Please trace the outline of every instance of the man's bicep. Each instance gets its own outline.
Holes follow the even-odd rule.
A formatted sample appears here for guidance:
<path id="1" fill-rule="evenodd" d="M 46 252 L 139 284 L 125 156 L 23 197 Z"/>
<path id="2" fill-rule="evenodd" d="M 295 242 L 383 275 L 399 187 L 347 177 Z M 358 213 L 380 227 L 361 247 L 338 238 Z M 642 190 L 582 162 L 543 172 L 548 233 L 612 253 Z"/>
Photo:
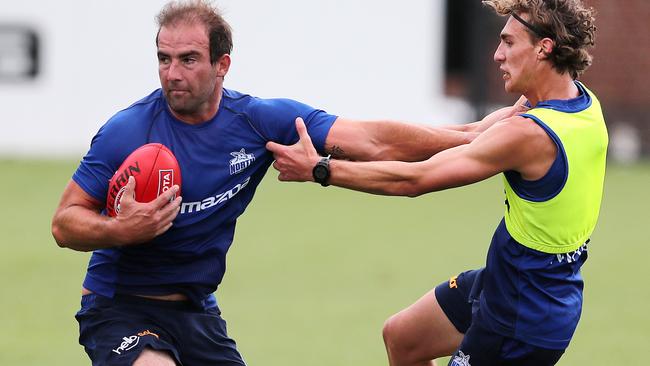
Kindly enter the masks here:
<path id="1" fill-rule="evenodd" d="M 482 134 L 470 144 L 463 145 L 440 152 L 425 162 L 419 163 L 424 173 L 418 185 L 428 190 L 439 190 L 467 185 L 481 181 L 508 170 L 512 170 L 520 159 L 521 136 L 506 126 L 497 126 Z"/>
<path id="2" fill-rule="evenodd" d="M 479 152 L 477 152 L 468 145 L 463 145 L 443 151 L 426 161 L 418 163 L 423 173 L 418 184 L 423 192 L 428 191 L 436 191 L 468 185 L 484 180 L 493 176 L 500 172 L 500 166 Z"/>
<path id="3" fill-rule="evenodd" d="M 330 129 L 325 141 L 325 152 L 332 155 L 333 158 L 351 160 L 370 160 L 362 158 L 373 155 L 377 152 L 372 140 L 363 122 L 355 121 L 348 119 L 338 117 Z"/>
<path id="4" fill-rule="evenodd" d="M 339 159 L 366 161 L 394 160 L 401 161 L 421 161 L 427 159 L 436 153 L 445 149 L 467 143 L 471 140 L 466 133 L 450 130 L 434 129 L 421 125 L 387 120 L 379 121 L 356 121 L 338 117 L 331 129 L 326 140 L 326 151 Z"/>
<path id="5" fill-rule="evenodd" d="M 70 180 L 63 193 L 59 205 L 58 210 L 73 206 L 80 206 L 87 209 L 99 212 L 103 207 L 103 202 L 101 202 L 89 194 L 78 184 L 74 180 Z"/>

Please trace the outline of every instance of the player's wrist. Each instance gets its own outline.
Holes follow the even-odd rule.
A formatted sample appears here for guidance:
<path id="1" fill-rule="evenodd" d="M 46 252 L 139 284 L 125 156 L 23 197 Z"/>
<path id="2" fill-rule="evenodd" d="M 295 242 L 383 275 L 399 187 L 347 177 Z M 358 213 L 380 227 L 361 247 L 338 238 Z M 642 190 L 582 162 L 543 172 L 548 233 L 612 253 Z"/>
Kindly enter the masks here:
<path id="1" fill-rule="evenodd" d="M 127 245 L 129 242 L 126 233 L 128 231 L 123 228 L 123 224 L 121 219 L 118 215 L 118 217 L 109 217 L 104 221 L 103 228 L 104 236 L 106 239 L 107 244 L 113 247 L 119 247 Z"/>
<path id="2" fill-rule="evenodd" d="M 330 168 L 331 155 L 320 158 L 313 167 L 312 172 L 312 178 L 314 182 L 319 183 L 321 186 L 325 187 L 329 185 L 329 181 L 331 173 Z"/>

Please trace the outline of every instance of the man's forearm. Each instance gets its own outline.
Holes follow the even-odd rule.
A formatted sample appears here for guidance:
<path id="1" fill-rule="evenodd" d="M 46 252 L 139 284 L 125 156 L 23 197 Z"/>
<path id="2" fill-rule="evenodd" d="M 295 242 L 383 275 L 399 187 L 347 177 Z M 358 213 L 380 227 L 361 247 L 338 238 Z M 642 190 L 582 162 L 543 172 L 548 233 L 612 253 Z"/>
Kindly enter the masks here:
<path id="1" fill-rule="evenodd" d="M 509 118 L 518 114 L 525 113 L 528 109 L 525 104 L 526 100 L 523 96 L 513 105 L 500 108 L 488 114 L 479 121 L 463 124 L 442 126 L 439 128 L 449 129 L 459 131 L 475 133 L 475 137 L 486 130 L 497 122 Z"/>
<path id="2" fill-rule="evenodd" d="M 417 126 L 420 130 L 410 129 L 404 132 L 393 131 L 399 138 L 392 137 L 390 132 L 384 134 L 385 141 L 384 145 L 388 147 L 382 156 L 377 159 L 371 160 L 390 160 L 410 162 L 425 160 L 440 152 L 454 147 L 471 143 L 478 134 L 475 133 L 442 128 Z"/>
<path id="3" fill-rule="evenodd" d="M 114 219 L 99 214 L 87 208 L 80 206 L 70 206 L 61 211 L 53 218 L 52 225 L 52 233 L 58 245 L 64 247 L 79 251 L 92 251 L 98 249 L 113 247 L 117 245 L 117 239 L 110 234 L 112 231 L 110 228 Z"/>
<path id="4" fill-rule="evenodd" d="M 419 176 L 416 171 L 416 165 L 421 163 L 411 163 L 395 161 L 355 162 L 336 160 L 330 161 L 330 168 L 331 174 L 328 182 L 332 185 L 363 192 L 381 195 L 402 196 L 416 196 L 422 193 L 417 184 Z"/>

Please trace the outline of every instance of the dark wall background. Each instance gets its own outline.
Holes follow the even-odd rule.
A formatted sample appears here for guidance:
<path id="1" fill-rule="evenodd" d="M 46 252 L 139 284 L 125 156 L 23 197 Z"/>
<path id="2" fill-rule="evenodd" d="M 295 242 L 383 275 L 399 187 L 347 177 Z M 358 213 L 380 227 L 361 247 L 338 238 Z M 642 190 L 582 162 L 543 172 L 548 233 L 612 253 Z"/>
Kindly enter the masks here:
<path id="1" fill-rule="evenodd" d="M 599 97 L 603 107 L 610 134 L 622 126 L 629 127 L 640 141 L 642 154 L 650 157 L 650 116 L 646 111 L 650 103 L 650 1 L 644 0 L 609 1 L 605 0 L 586 0 L 587 4 L 594 7 L 597 12 L 596 23 L 597 27 L 596 46 L 592 51 L 594 63 L 581 78 Z M 445 67 L 447 75 L 445 89 L 447 94 L 468 99 L 476 110 L 477 116 L 482 116 L 491 106 L 512 103 L 513 96 L 505 94 L 498 67 L 491 58 L 498 43 L 498 35 L 506 19 L 495 15 L 476 0 L 447 0 L 447 22 Z"/>

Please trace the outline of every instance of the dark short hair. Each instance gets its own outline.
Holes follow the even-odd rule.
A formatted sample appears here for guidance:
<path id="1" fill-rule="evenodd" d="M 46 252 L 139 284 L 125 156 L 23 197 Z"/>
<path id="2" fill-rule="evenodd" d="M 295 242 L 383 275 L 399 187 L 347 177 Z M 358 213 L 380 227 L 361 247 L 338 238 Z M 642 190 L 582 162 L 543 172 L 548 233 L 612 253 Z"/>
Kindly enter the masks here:
<path id="1" fill-rule="evenodd" d="M 196 24 L 203 24 L 207 30 L 209 41 L 210 62 L 214 64 L 225 54 L 230 54 L 233 46 L 232 41 L 232 31 L 230 26 L 224 19 L 218 9 L 207 1 L 203 0 L 192 0 L 188 1 L 171 1 L 164 6 L 156 18 L 159 27 L 158 33 L 162 27 L 177 23 Z M 158 35 L 156 37 L 156 45 L 158 45 Z"/>
<path id="2" fill-rule="evenodd" d="M 574 79 L 578 78 L 592 63 L 592 57 L 587 49 L 595 45 L 595 10 L 591 7 L 586 7 L 581 0 L 483 0 L 484 4 L 494 9 L 496 13 L 503 16 L 507 15 L 524 13 L 529 15 L 529 25 L 526 29 L 531 36 L 531 40 L 539 40 L 546 36 L 554 40 L 554 47 L 549 56 L 554 68 L 561 73 L 569 72 Z"/>

